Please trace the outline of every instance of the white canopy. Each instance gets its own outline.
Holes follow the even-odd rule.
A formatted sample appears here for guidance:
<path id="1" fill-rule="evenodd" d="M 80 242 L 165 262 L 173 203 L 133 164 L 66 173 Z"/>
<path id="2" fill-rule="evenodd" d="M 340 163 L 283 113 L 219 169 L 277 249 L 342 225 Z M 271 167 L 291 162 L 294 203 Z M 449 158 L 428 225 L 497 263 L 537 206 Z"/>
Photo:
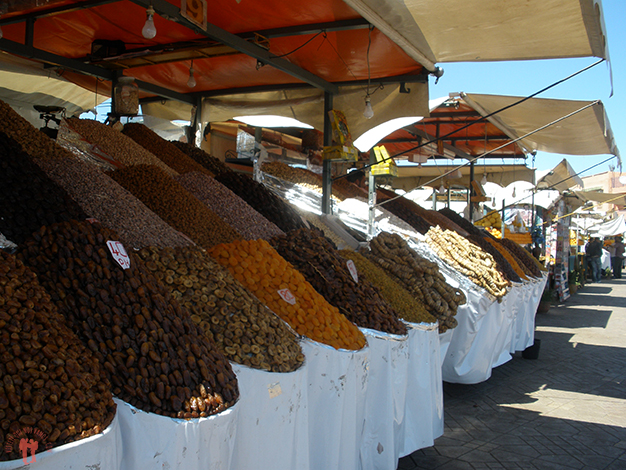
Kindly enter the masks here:
<path id="1" fill-rule="evenodd" d="M 538 180 L 536 184 L 537 189 L 545 189 L 549 188 L 559 191 L 564 191 L 576 186 L 583 187 L 582 179 L 578 176 L 566 159 L 563 159 L 559 164 L 540 178 Z"/>
<path id="2" fill-rule="evenodd" d="M 528 153 L 535 151 L 571 155 L 587 155 L 610 154 L 620 157 L 603 104 L 599 100 L 596 104 L 578 113 L 521 140 L 521 145 L 525 147 Z M 492 123 L 504 131 L 512 138 L 518 138 L 572 113 L 595 102 L 584 101 L 534 98 L 505 110 L 489 118 Z M 460 93 L 463 100 L 484 116 L 521 100 L 524 97 Z"/>
<path id="3" fill-rule="evenodd" d="M 592 226 L 587 229 L 588 233 L 603 237 L 612 236 L 623 235 L 626 231 L 626 223 L 623 216 L 618 217 L 610 220 L 597 225 Z"/>
<path id="4" fill-rule="evenodd" d="M 499 61 L 593 56 L 608 59 L 608 51 L 601 2 L 596 0 L 477 0 L 346 0 L 344 1 L 394 41 L 412 58 L 433 71 L 437 62 Z"/>

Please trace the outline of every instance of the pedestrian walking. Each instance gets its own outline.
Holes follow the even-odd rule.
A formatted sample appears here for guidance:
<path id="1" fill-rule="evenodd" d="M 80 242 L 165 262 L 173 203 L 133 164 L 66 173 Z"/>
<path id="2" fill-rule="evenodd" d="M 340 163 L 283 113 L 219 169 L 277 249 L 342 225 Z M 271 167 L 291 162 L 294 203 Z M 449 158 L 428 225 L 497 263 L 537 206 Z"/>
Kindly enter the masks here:
<path id="1" fill-rule="evenodd" d="M 624 251 L 625 247 L 622 236 L 617 236 L 613 245 L 612 244 L 613 250 L 611 259 L 613 274 L 613 278 L 617 279 L 621 279 L 622 269 L 625 255 Z"/>
<path id="2" fill-rule="evenodd" d="M 591 274 L 592 282 L 600 282 L 601 278 L 601 267 L 602 245 L 598 237 L 594 237 L 585 245 L 585 251 L 587 259 L 587 265 L 589 266 Z"/>

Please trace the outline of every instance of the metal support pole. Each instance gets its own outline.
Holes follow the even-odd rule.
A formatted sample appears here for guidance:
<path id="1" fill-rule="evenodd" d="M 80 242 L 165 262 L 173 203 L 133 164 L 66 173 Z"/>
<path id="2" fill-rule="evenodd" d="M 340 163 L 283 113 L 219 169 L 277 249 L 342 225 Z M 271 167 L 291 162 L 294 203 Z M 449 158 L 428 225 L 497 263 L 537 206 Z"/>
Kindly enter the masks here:
<path id="1" fill-rule="evenodd" d="M 202 98 L 198 98 L 194 107 L 195 111 L 193 114 L 189 130 L 187 137 L 188 143 L 196 147 L 196 137 L 198 129 L 198 124 L 202 122 L 201 117 L 202 111 L 201 106 L 202 108 Z"/>
<path id="2" fill-rule="evenodd" d="M 451 206 L 451 189 L 450 185 L 447 189 L 447 208 L 450 208 Z"/>
<path id="3" fill-rule="evenodd" d="M 260 180 L 260 173 L 259 162 L 261 150 L 262 136 L 262 127 L 255 127 L 255 147 L 253 153 L 253 178 L 256 182 Z"/>
<path id="4" fill-rule="evenodd" d="M 474 206 L 471 200 L 471 196 L 474 195 L 474 191 L 472 185 L 474 178 L 475 163 L 473 160 L 470 164 L 469 187 L 469 205 L 470 203 L 469 212 L 469 216 L 470 222 L 472 222 L 473 224 Z"/>
<path id="5" fill-rule="evenodd" d="M 505 225 L 504 221 L 505 219 L 505 210 L 506 204 L 504 199 L 503 198 L 502 204 L 501 223 L 501 238 L 504 239 L 505 237 Z"/>
<path id="6" fill-rule="evenodd" d="M 375 235 L 375 219 L 376 193 L 376 187 L 375 176 L 370 169 L 368 172 L 368 238 L 371 240 Z M 376 159 L 372 155 L 371 158 Z"/>
<path id="7" fill-rule="evenodd" d="M 30 18 L 26 20 L 25 25 L 25 40 L 24 45 L 28 47 L 33 47 L 34 45 L 34 30 L 35 18 Z"/>
<path id="8" fill-rule="evenodd" d="M 322 205 L 321 209 L 323 214 L 331 214 L 331 203 L 332 185 L 331 164 L 331 160 L 323 160 L 322 185 L 323 192 L 322 199 Z M 328 146 L 332 145 L 332 125 L 330 120 L 329 113 L 333 107 L 333 94 L 326 92 L 324 94 L 324 146 Z"/>
<path id="9" fill-rule="evenodd" d="M 434 187 L 433 189 L 432 198 L 432 206 L 434 211 L 436 211 L 437 199 L 437 191 Z"/>

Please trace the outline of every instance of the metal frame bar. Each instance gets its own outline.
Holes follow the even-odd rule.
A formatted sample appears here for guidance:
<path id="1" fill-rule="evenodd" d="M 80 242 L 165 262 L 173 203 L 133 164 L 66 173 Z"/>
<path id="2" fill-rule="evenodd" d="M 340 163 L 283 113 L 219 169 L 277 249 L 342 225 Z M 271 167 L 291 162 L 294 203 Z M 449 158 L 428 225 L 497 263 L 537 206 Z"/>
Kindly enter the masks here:
<path id="1" fill-rule="evenodd" d="M 0 26 L 18 23 L 32 19 L 43 18 L 73 11 L 95 7 L 112 3 L 116 3 L 121 0 L 87 0 L 67 5 L 53 7 L 26 14 L 13 16 L 6 18 L 0 18 Z"/>

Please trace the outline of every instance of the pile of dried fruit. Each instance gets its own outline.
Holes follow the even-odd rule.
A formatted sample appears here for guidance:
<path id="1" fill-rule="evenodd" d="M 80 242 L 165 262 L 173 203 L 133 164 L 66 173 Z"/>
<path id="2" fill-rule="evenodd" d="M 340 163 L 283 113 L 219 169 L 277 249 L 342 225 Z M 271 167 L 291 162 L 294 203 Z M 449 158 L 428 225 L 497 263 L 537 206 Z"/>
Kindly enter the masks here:
<path id="1" fill-rule="evenodd" d="M 484 231 L 473 225 L 471 222 L 464 218 L 454 211 L 448 208 L 444 208 L 437 211 L 443 215 L 470 234 L 477 235 L 483 235 Z"/>
<path id="2" fill-rule="evenodd" d="M 196 171 L 213 176 L 212 173 L 187 155 L 170 142 L 162 138 L 153 131 L 144 125 L 139 123 L 129 123 L 124 126 L 123 133 L 143 147 L 149 152 L 153 154 L 170 168 L 181 174 L 192 171 Z"/>
<path id="3" fill-rule="evenodd" d="M 242 199 L 226 187 L 208 175 L 196 172 L 189 172 L 175 178 L 181 185 L 220 217 L 246 239 L 265 239 L 284 234 L 276 225 L 265 218 Z"/>
<path id="4" fill-rule="evenodd" d="M 417 231 L 422 234 L 426 234 L 432 225 L 428 220 L 418 214 L 403 203 L 402 198 L 391 199 L 381 205 L 390 212 L 407 223 Z"/>
<path id="5" fill-rule="evenodd" d="M 228 359 L 236 363 L 273 372 L 290 372 L 296 370 L 303 362 L 304 358 L 296 336 L 285 323 L 249 294 L 247 290 L 224 268 L 215 262 L 205 251 L 198 248 L 168 249 L 144 248 L 138 254 L 145 262 L 147 267 L 164 285 L 170 292 L 191 314 L 192 320 L 201 326 L 207 336 L 213 340 Z"/>
<path id="6" fill-rule="evenodd" d="M 114 180 L 133 194 L 164 220 L 176 229 L 188 236 L 195 242 L 203 247 L 208 248 L 217 244 L 230 242 L 241 237 L 238 233 L 205 205 L 157 167 L 149 165 L 138 165 L 113 171 L 108 173 Z"/>
<path id="7" fill-rule="evenodd" d="M 35 161 L 49 177 L 63 187 L 91 218 L 95 218 L 106 227 L 117 232 L 122 242 L 128 247 L 137 248 L 148 246 L 167 246 L 174 247 L 195 245 L 192 241 L 169 225 L 132 194 L 99 170 L 84 162 L 66 154 L 64 158 L 53 158 Z"/>
<path id="8" fill-rule="evenodd" d="M 497 239 L 485 235 L 484 240 L 488 243 L 502 255 L 507 260 L 509 264 L 518 276 L 522 282 L 528 280 L 526 273 L 520 266 L 516 257 L 500 243 Z"/>
<path id="9" fill-rule="evenodd" d="M 96 145 L 109 156 L 125 166 L 131 166 L 140 164 L 153 165 L 157 166 L 171 176 L 175 176 L 177 173 L 165 163 L 129 137 L 98 121 L 86 119 L 72 118 L 67 120 L 68 125 L 90 143 Z"/>
<path id="10" fill-rule="evenodd" d="M 75 331 L 104 367 L 113 386 L 113 394 L 143 410 L 171 417 L 192 418 L 214 414 L 232 405 L 238 398 L 237 380 L 228 361 L 192 320 L 190 315 L 149 271 L 134 251 L 126 254 L 130 267 L 124 270 L 111 254 L 120 250 L 118 246 L 110 248 L 107 242 L 117 240 L 117 234 L 97 224 L 72 221 L 41 228 L 21 249 L 18 256 L 36 273 L 70 327 Z"/>
<path id="11" fill-rule="evenodd" d="M 281 162 L 266 162 L 261 166 L 261 170 L 264 172 L 287 181 L 298 184 L 307 184 L 321 189 L 322 185 L 322 177 L 308 170 L 301 168 L 296 168 Z"/>
<path id="12" fill-rule="evenodd" d="M 215 179 L 227 187 L 249 204 L 253 208 L 270 221 L 280 228 L 285 233 L 294 230 L 305 227 L 304 223 L 293 207 L 272 192 L 260 183 L 253 180 L 249 177 L 239 173 L 231 172 L 218 174 Z"/>
<path id="13" fill-rule="evenodd" d="M 370 252 L 364 250 L 363 254 L 386 271 L 390 277 L 397 279 L 439 322 L 439 331 L 443 332 L 450 328 L 456 327 L 457 323 L 455 317 L 458 307 L 466 302 L 466 298 L 462 291 L 455 289 L 447 283 L 436 264 L 421 257 L 413 250 L 400 235 L 382 232 L 370 242 Z"/>
<path id="14" fill-rule="evenodd" d="M 523 265 L 523 267 L 527 268 L 531 275 L 537 278 L 542 277 L 541 269 L 536 261 L 528 251 L 527 251 L 517 243 L 511 240 L 505 238 L 498 241 L 503 244 L 505 248 L 509 250 Z"/>
<path id="15" fill-rule="evenodd" d="M 88 437 L 101 432 L 110 424 L 115 414 L 116 407 L 112 399 L 110 384 L 96 358 L 86 348 L 74 332 L 70 330 L 34 274 L 13 256 L 0 251 L 0 460 L 15 460 L 22 457 L 20 441 L 35 434 L 34 430 L 38 430 L 39 452 L 46 450 L 46 444 L 57 446 Z"/>
<path id="16" fill-rule="evenodd" d="M 506 295 L 509 284 L 498 270 L 493 257 L 465 238 L 450 230 L 443 231 L 438 227 L 431 227 L 426 236 L 426 240 L 430 247 L 436 252 L 438 256 L 477 285 L 483 288 L 499 300 Z"/>
<path id="17" fill-rule="evenodd" d="M 290 232 L 287 236 L 273 238 L 270 242 L 279 254 L 295 267 L 320 294 L 332 305 L 336 307 L 352 322 L 359 326 L 392 334 L 403 335 L 407 333 L 406 326 L 399 320 L 396 312 L 382 298 L 378 290 L 368 280 L 361 278 L 354 279 L 348 268 L 347 260 L 341 257 L 337 251 L 324 236 L 309 229 L 302 229 Z"/>
<path id="18" fill-rule="evenodd" d="M 172 141 L 171 143 L 188 156 L 204 167 L 210 172 L 215 175 L 225 172 L 234 171 L 229 168 L 219 159 L 210 155 L 203 150 L 188 143 L 176 141 Z"/>
<path id="19" fill-rule="evenodd" d="M 467 237 L 470 241 L 481 248 L 485 252 L 492 256 L 495 262 L 497 268 L 506 280 L 519 283 L 521 280 L 519 276 L 506 257 L 502 255 L 502 253 L 488 241 L 486 237 L 479 235 L 474 235 L 472 234 Z"/>
<path id="20" fill-rule="evenodd" d="M 359 253 L 351 250 L 341 250 L 340 253 L 344 258 L 352 260 L 357 268 L 359 279 L 363 276 L 379 289 L 382 297 L 395 309 L 400 318 L 408 322 L 415 323 L 432 323 L 436 322 L 435 317 L 428 312 L 422 303 L 418 302 L 408 291 L 397 282 L 390 278 L 385 271 L 375 264 Z"/>
<path id="21" fill-rule="evenodd" d="M 360 350 L 367 343 L 361 331 L 334 307 L 327 302 L 306 280 L 302 274 L 296 270 L 264 240 L 256 241 L 237 241 L 230 244 L 219 245 L 209 250 L 210 255 L 229 270 L 233 276 L 247 288 L 263 303 L 284 320 L 299 334 L 338 349 Z"/>
<path id="22" fill-rule="evenodd" d="M 0 201 L 0 231 L 13 242 L 20 244 L 28 238 L 43 225 L 74 219 L 84 219 L 88 217 L 76 202 L 69 196 L 65 190 L 48 178 L 45 174 L 21 148 L 19 144 L 7 135 L 0 132 Z"/>

